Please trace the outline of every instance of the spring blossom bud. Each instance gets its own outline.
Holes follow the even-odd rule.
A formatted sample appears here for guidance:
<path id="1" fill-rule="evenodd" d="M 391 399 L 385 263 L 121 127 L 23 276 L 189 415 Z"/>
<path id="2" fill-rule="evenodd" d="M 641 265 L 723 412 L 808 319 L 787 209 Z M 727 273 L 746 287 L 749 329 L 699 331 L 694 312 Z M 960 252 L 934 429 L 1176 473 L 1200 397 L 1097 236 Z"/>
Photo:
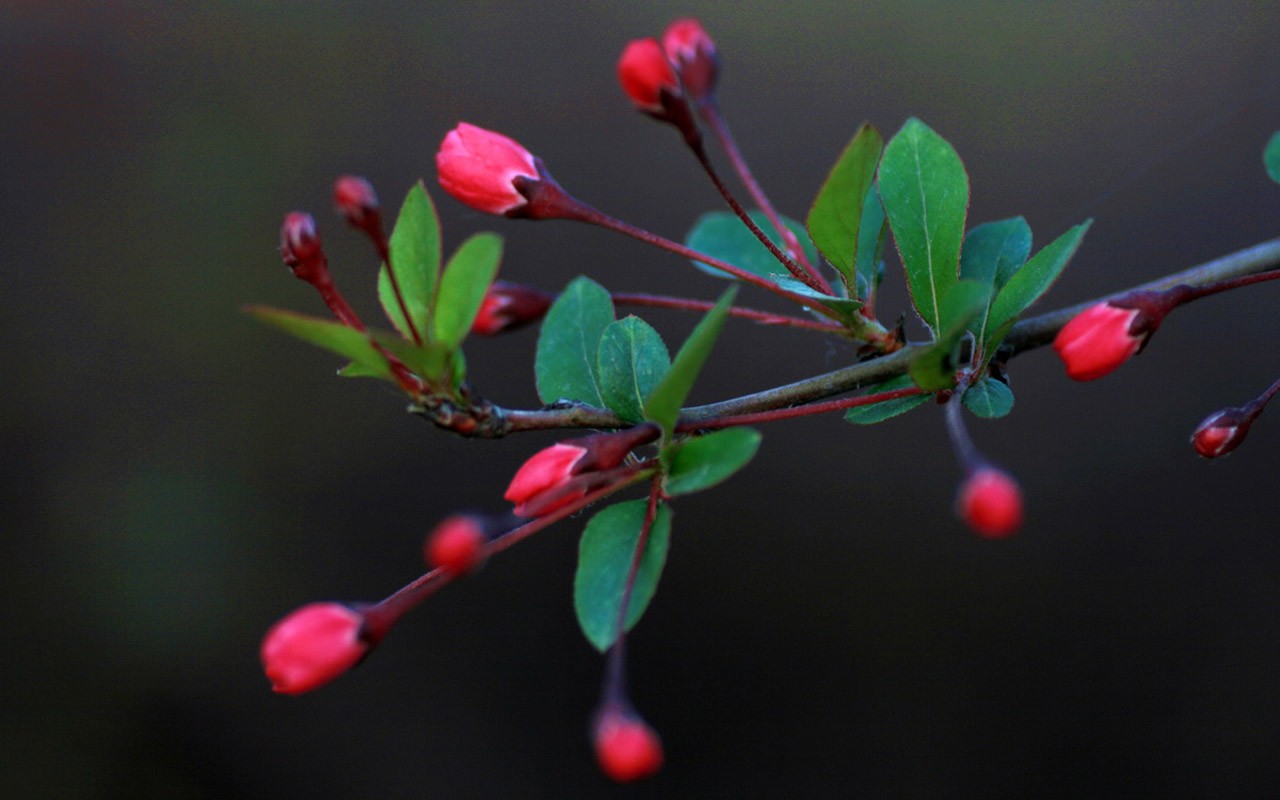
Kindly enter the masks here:
<path id="1" fill-rule="evenodd" d="M 1010 475 L 1000 470 L 992 467 L 982 467 L 973 472 L 961 487 L 957 500 L 957 512 L 973 531 L 986 538 L 1002 538 L 1014 534 L 1022 524 L 1022 504 L 1020 488 Z"/>
<path id="2" fill-rule="evenodd" d="M 444 519 L 427 537 L 424 549 L 426 560 L 432 567 L 439 567 L 456 575 L 464 574 L 477 568 L 483 559 L 485 545 L 489 538 L 484 527 L 477 518 L 464 514 L 457 514 Z"/>
<path id="3" fill-rule="evenodd" d="M 265 672 L 275 692 L 294 695 L 311 691 L 335 679 L 357 664 L 369 652 L 370 644 L 362 638 L 363 615 L 347 606 L 332 602 L 318 602 L 301 607 L 277 622 L 267 633 L 262 643 L 260 653 Z"/>
<path id="4" fill-rule="evenodd" d="M 462 122 L 447 134 L 436 157 L 439 183 L 449 194 L 470 207 L 487 213 L 500 215 L 519 210 L 528 202 L 513 182 L 520 177 L 535 181 L 539 179 L 539 172 L 532 154 L 517 142 L 501 134 Z"/>
<path id="5" fill-rule="evenodd" d="M 661 742 L 656 733 L 642 720 L 637 717 L 616 710 L 604 713 L 596 724 L 594 734 L 594 746 L 598 763 L 602 771 L 611 779 L 618 782 L 630 782 L 653 775 L 663 766 L 664 757 Z"/>
<path id="6" fill-rule="evenodd" d="M 1134 321 L 1140 313 L 1139 309 L 1118 307 L 1108 303 L 1098 303 L 1075 317 L 1060 330 L 1052 346 L 1065 364 L 1069 377 L 1079 381 L 1093 380 L 1109 374 L 1138 352 L 1150 332 L 1136 334 L 1132 332 Z"/>

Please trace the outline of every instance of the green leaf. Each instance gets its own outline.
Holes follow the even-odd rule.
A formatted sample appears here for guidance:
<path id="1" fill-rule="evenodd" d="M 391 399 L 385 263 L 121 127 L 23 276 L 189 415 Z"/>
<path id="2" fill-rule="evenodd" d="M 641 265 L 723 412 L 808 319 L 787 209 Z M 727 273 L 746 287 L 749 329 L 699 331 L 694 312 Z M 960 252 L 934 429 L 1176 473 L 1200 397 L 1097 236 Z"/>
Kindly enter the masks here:
<path id="1" fill-rule="evenodd" d="M 1070 229 L 1041 250 L 1010 278 L 992 301 L 988 315 L 987 329 L 995 331 L 1001 335 L 989 337 L 990 344 L 994 344 L 1023 311 L 1043 295 L 1060 274 L 1079 246 L 1093 220 L 1087 221 Z"/>
<path id="2" fill-rule="evenodd" d="M 453 351 L 437 342 L 428 341 L 420 348 L 412 342 L 390 333 L 374 332 L 374 337 L 384 348 L 402 361 L 410 370 L 435 384 L 440 384 L 449 376 L 461 381 L 457 373 L 451 374 L 455 367 L 453 356 L 460 356 L 460 352 Z"/>
<path id="3" fill-rule="evenodd" d="M 1010 413 L 1014 404 L 1014 395 L 1006 383 L 989 378 L 984 378 L 967 389 L 962 396 L 962 405 L 978 417 L 991 419 L 1003 417 Z"/>
<path id="4" fill-rule="evenodd" d="M 916 384 L 925 390 L 936 391 L 951 388 L 954 384 L 954 374 L 957 366 L 953 361 L 953 354 L 961 338 L 966 334 L 969 323 L 986 308 L 990 292 L 988 287 L 974 281 L 965 280 L 954 283 L 942 299 L 939 310 L 944 324 L 934 343 L 911 362 L 909 372 Z"/>
<path id="5" fill-rule="evenodd" d="M 415 328 L 422 337 L 429 337 L 431 333 L 429 323 L 430 309 L 433 303 L 441 257 L 441 239 L 439 222 L 435 207 L 420 180 L 408 193 L 389 239 L 389 251 L 397 282 Z M 378 296 L 388 318 L 402 335 L 409 339 L 413 338 L 396 299 L 387 270 L 384 264 L 378 276 Z"/>
<path id="6" fill-rule="evenodd" d="M 666 493 L 673 496 L 701 491 L 722 482 L 750 462 L 758 450 L 762 437 L 759 432 L 748 428 L 730 428 L 683 441 L 669 447 L 663 455 L 664 461 L 669 464 L 665 487 Z"/>
<path id="7" fill-rule="evenodd" d="M 579 557 L 574 586 L 574 603 L 579 624 L 589 642 L 601 652 L 607 651 L 617 638 L 617 625 L 625 586 L 635 554 L 649 501 L 642 499 L 615 504 L 600 511 L 589 521 L 580 541 Z M 626 629 L 631 630 L 644 613 L 655 592 L 669 549 L 671 513 L 666 505 L 658 505 L 634 584 L 626 616 Z"/>
<path id="8" fill-rule="evenodd" d="M 501 236 L 491 233 L 479 233 L 465 240 L 449 259 L 441 278 L 433 316 L 435 339 L 448 348 L 456 348 L 466 337 L 483 301 L 486 292 L 497 273 L 502 255 L 503 244 Z"/>
<path id="9" fill-rule="evenodd" d="M 862 219 L 860 223 L 857 262 L 857 282 L 853 294 L 864 301 L 873 296 L 883 277 L 883 248 L 888 227 L 883 206 L 874 183 L 868 190 L 862 209 Z"/>
<path id="10" fill-rule="evenodd" d="M 1268 176 L 1275 182 L 1280 183 L 1280 130 L 1273 134 L 1264 151 L 1263 159 Z"/>
<path id="11" fill-rule="evenodd" d="M 911 118 L 886 146 L 879 172 L 879 191 L 907 277 L 913 304 L 924 321 L 936 332 L 941 327 L 941 302 L 957 278 L 968 200 L 968 179 L 963 164 L 951 145 L 918 119 Z"/>
<path id="12" fill-rule="evenodd" d="M 845 148 L 820 189 L 807 218 L 808 230 L 816 247 L 841 274 L 851 294 L 857 294 L 857 260 L 861 251 L 860 229 L 864 216 L 864 204 L 872 187 L 883 146 L 882 136 L 873 125 L 863 124 Z"/>
<path id="13" fill-rule="evenodd" d="M 682 405 L 710 353 L 727 317 L 737 290 L 736 286 L 725 291 L 715 306 L 705 315 L 682 345 L 665 377 L 645 400 L 645 416 L 663 427 L 665 437 L 669 438 L 672 433 Z"/>
<path id="14" fill-rule="evenodd" d="M 572 281 L 550 308 L 542 324 L 537 345 L 535 364 L 537 391 L 544 403 L 552 403 L 562 399 L 581 402 L 603 408 L 605 403 L 600 390 L 597 357 L 600 339 L 606 327 L 614 321 L 614 311 L 611 296 L 607 290 L 588 278 L 581 276 Z"/>
<path id="15" fill-rule="evenodd" d="M 333 321 L 263 306 L 249 306 L 244 309 L 252 317 L 282 330 L 297 338 L 343 356 L 358 365 L 363 375 L 391 380 L 392 376 L 386 360 L 370 343 L 367 334 Z"/>
<path id="16" fill-rule="evenodd" d="M 728 212 L 709 212 L 699 218 L 687 236 L 685 243 L 689 248 L 713 257 L 770 280 L 779 275 L 790 275 L 786 269 L 755 236 L 736 215 Z M 806 230 L 796 221 L 783 217 L 783 223 L 794 232 L 811 263 L 818 264 L 818 256 Z M 748 216 L 781 248 L 781 240 L 766 216 L 761 211 L 751 211 Z M 723 271 L 695 261 L 694 266 L 715 277 L 734 278 Z"/>
<path id="17" fill-rule="evenodd" d="M 773 279 L 778 286 L 795 294 L 814 299 L 815 304 L 824 306 L 838 314 L 846 324 L 852 323 L 863 304 L 860 300 L 829 295 L 815 290 L 798 280 L 789 276 L 777 276 Z"/>
<path id="18" fill-rule="evenodd" d="M 960 279 L 972 280 L 993 287 L 992 298 L 1009 279 L 1026 261 L 1030 251 L 1032 239 L 1031 229 L 1023 217 L 986 223 L 972 228 L 965 237 L 961 254 Z M 988 307 L 971 323 L 970 328 L 979 342 L 983 342 L 990 306 L 988 302 Z"/>
<path id="19" fill-rule="evenodd" d="M 602 398 L 607 407 L 629 422 L 638 422 L 644 420 L 644 400 L 656 387 L 670 367 L 670 358 L 666 347 L 659 333 L 639 317 L 630 316 L 609 325 L 603 332 L 598 349 L 598 371 Z"/>
<path id="20" fill-rule="evenodd" d="M 900 415 L 920 406 L 932 399 L 931 394 L 921 394 L 850 408 L 845 415 L 845 420 L 853 424 L 866 425 L 878 423 Z M 911 387 L 916 385 L 909 375 L 903 375 L 869 388 L 862 394 L 868 395 L 879 394 Z"/>

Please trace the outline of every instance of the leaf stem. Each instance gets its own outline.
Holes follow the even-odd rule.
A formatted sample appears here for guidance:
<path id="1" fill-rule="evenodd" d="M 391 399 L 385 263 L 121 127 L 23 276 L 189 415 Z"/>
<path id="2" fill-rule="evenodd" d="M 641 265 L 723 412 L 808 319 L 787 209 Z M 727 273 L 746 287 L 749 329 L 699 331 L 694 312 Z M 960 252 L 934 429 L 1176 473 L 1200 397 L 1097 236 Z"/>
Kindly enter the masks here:
<path id="1" fill-rule="evenodd" d="M 837 324 L 805 319 L 734 306 L 728 312 L 730 316 L 751 320 L 762 324 L 798 328 L 848 336 L 849 331 L 845 326 Z M 714 307 L 715 302 L 641 293 L 626 293 L 616 292 L 611 294 L 615 304 L 634 306 L 705 312 Z"/>

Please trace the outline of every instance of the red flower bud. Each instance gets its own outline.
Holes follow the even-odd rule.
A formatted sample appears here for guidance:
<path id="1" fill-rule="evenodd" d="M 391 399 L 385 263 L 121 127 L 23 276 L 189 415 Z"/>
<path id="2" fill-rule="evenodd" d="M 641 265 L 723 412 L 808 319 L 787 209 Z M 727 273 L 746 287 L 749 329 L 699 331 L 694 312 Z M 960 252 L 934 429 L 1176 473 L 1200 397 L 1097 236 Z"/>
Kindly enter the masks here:
<path id="1" fill-rule="evenodd" d="M 529 503 L 540 496 L 560 489 L 574 477 L 578 463 L 589 453 L 586 448 L 567 443 L 558 443 L 536 453 L 518 469 L 503 497 L 515 504 L 514 514 L 526 517 Z M 553 506 L 539 509 L 541 514 L 548 513 L 586 495 L 585 484 L 574 491 L 568 492 Z"/>
<path id="2" fill-rule="evenodd" d="M 540 177 L 533 155 L 517 142 L 503 135 L 462 122 L 447 134 L 436 157 L 439 183 L 445 191 L 471 208 L 491 214 L 504 214 L 522 208 L 528 201 L 512 182 L 521 177 L 536 181 Z"/>
<path id="3" fill-rule="evenodd" d="M 365 228 L 379 212 L 379 202 L 372 185 L 364 178 L 345 174 L 335 181 L 333 193 L 335 209 L 356 228 Z"/>
<path id="4" fill-rule="evenodd" d="M 360 662 L 371 646 L 362 636 L 363 615 L 347 606 L 331 602 L 318 602 L 299 608 L 276 623 L 265 636 L 261 646 L 260 654 L 264 669 L 274 691 L 285 694 L 301 694 L 315 689 L 332 681 Z"/>
<path id="5" fill-rule="evenodd" d="M 490 336 L 518 328 L 542 318 L 550 306 L 552 299 L 549 295 L 531 287 L 498 281 L 492 284 L 487 291 L 472 327 L 472 333 L 479 335 Z"/>
<path id="6" fill-rule="evenodd" d="M 299 277 L 305 279 L 323 259 L 323 250 L 314 219 L 310 214 L 295 211 L 286 214 L 281 227 L 279 252 L 283 261 Z"/>
<path id="7" fill-rule="evenodd" d="M 594 747 L 599 766 L 608 777 L 617 782 L 630 782 L 653 775 L 663 766 L 664 757 L 661 742 L 655 731 L 639 718 L 616 710 L 604 713 L 596 724 L 594 734 Z"/>
<path id="8" fill-rule="evenodd" d="M 515 504 L 514 513 L 520 516 L 542 516 L 584 497 L 590 489 L 598 488 L 591 481 L 581 479 L 593 473 L 611 470 L 619 466 L 633 449 L 656 439 L 661 431 L 657 425 L 646 423 L 626 430 L 592 435 L 558 443 L 535 454 L 522 465 L 513 478 L 503 497 Z"/>
<path id="9" fill-rule="evenodd" d="M 698 20 L 691 18 L 683 18 L 674 21 L 668 25 L 662 36 L 662 45 L 668 58 L 677 68 L 685 90 L 694 98 L 701 101 L 713 93 L 717 82 L 719 66 L 715 43 L 703 28 Z"/>
<path id="10" fill-rule="evenodd" d="M 631 41 L 625 49 L 618 63 L 618 74 L 623 90 L 639 110 L 661 115 L 665 108 L 662 96 L 664 90 L 673 97 L 678 97 L 681 91 L 678 78 L 662 47 L 654 38 Z"/>
<path id="11" fill-rule="evenodd" d="M 1020 490 L 1013 478 L 1003 471 L 990 467 L 983 467 L 972 473 L 962 486 L 957 499 L 957 511 L 968 526 L 979 535 L 989 538 L 1003 538 L 1014 534 L 1022 524 L 1022 503 Z"/>
<path id="12" fill-rule="evenodd" d="M 1141 313 L 1139 309 L 1118 307 L 1109 303 L 1098 303 L 1076 316 L 1061 329 L 1054 341 L 1053 347 L 1065 364 L 1069 377 L 1081 381 L 1093 380 L 1109 374 L 1138 352 L 1151 331 L 1134 333 L 1134 323 Z"/>
<path id="13" fill-rule="evenodd" d="M 427 537 L 424 548 L 425 559 L 432 567 L 439 567 L 455 575 L 465 574 L 477 568 L 483 559 L 485 546 L 490 538 L 480 520 L 473 516 L 458 513 L 443 520 Z"/>
<path id="14" fill-rule="evenodd" d="M 1215 458 L 1226 454 L 1238 447 L 1245 439 L 1253 421 L 1252 417 L 1239 408 L 1226 408 L 1212 414 L 1200 423 L 1192 434 L 1191 442 L 1197 453 L 1206 458 Z"/>

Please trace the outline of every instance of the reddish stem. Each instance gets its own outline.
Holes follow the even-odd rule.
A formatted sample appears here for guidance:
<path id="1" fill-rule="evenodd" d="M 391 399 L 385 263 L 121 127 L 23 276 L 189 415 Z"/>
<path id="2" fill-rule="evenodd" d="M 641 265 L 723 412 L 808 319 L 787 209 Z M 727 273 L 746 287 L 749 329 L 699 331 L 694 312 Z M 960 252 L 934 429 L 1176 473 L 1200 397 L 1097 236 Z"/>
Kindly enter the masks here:
<path id="1" fill-rule="evenodd" d="M 610 649 L 603 690 L 602 705 L 614 704 L 624 708 L 629 706 L 626 689 L 625 663 L 626 622 L 635 583 L 656 515 L 658 502 L 661 496 L 661 477 L 655 473 L 652 480 L 647 507 L 620 600 L 618 613 L 615 625 L 615 640 Z"/>
<path id="2" fill-rule="evenodd" d="M 735 306 L 729 309 L 729 315 L 758 322 L 762 324 L 800 328 L 836 334 L 848 334 L 848 329 L 842 325 L 781 315 Z M 715 306 L 713 302 L 666 296 L 637 293 L 612 293 L 615 304 L 635 306 L 706 312 Z"/>
<path id="3" fill-rule="evenodd" d="M 786 226 L 750 170 L 729 128 L 716 100 L 712 97 L 699 108 L 703 119 L 711 129 L 717 140 L 728 156 L 736 172 L 756 204 L 779 233 L 790 255 L 801 263 L 809 273 L 819 280 L 824 279 L 809 261 L 795 234 Z"/>
<path id="4" fill-rule="evenodd" d="M 370 216 L 366 231 L 373 242 L 382 263 L 386 265 L 389 281 L 399 308 L 415 344 L 421 347 L 423 343 L 423 339 L 418 331 L 402 294 L 391 259 L 388 241 L 381 219 L 380 213 L 375 210 Z"/>

